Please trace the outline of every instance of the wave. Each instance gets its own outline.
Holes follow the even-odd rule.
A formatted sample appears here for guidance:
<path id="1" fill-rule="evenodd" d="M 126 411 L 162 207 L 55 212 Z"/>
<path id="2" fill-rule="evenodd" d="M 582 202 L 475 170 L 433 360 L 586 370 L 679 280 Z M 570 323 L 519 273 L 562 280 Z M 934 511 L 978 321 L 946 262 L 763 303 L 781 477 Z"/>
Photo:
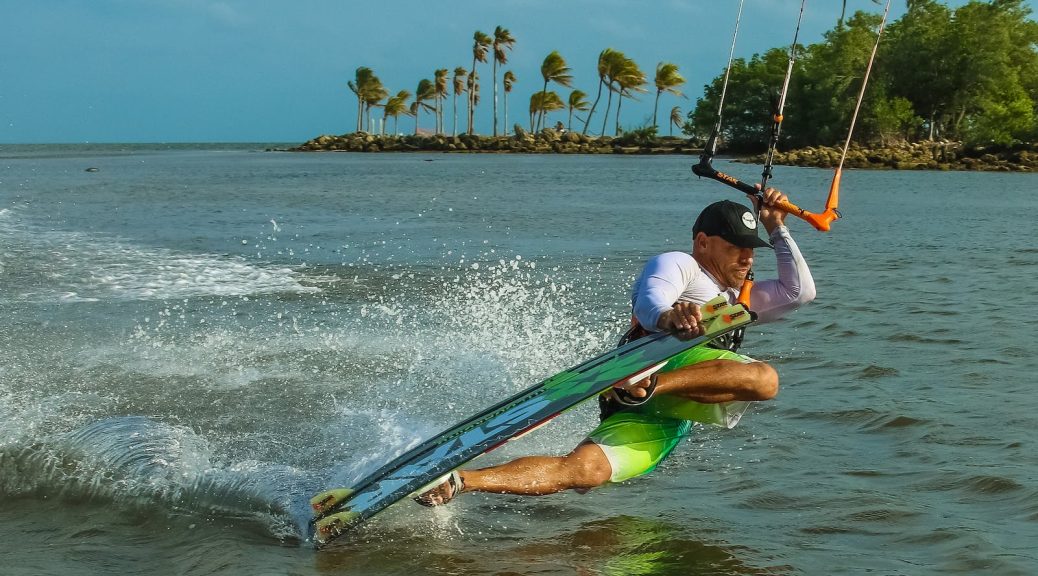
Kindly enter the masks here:
<path id="1" fill-rule="evenodd" d="M 164 300 L 211 296 L 241 296 L 270 293 L 311 293 L 321 291 L 318 287 L 306 283 L 304 273 L 291 267 L 250 263 L 240 256 L 188 253 L 167 248 L 143 246 L 125 239 L 91 233 L 45 229 L 22 221 L 8 209 L 0 213 L 0 237 L 6 245 L 5 261 L 0 261 L 0 272 L 9 271 L 4 280 L 7 297 L 17 301 L 44 303 L 91 302 L 101 300 Z"/>
<path id="2" fill-rule="evenodd" d="M 300 537 L 299 523 L 292 513 L 293 496 L 281 487 L 300 483 L 299 472 L 280 466 L 268 466 L 253 462 L 221 467 L 213 464 L 205 441 L 189 429 L 138 416 L 106 418 L 49 438 L 38 438 L 29 445 L 8 444 L 0 448 L 0 494 L 6 497 L 57 498 L 74 503 L 99 502 L 134 510 L 164 510 L 169 514 L 215 515 L 260 522 L 277 538 L 291 539 Z"/>

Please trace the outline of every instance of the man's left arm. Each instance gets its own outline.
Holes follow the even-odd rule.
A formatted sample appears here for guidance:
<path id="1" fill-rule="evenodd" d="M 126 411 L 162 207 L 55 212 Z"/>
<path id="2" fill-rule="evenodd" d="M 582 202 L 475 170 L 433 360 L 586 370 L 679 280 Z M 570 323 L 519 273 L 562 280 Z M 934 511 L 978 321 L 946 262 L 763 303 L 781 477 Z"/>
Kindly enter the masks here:
<path id="1" fill-rule="evenodd" d="M 760 220 L 769 234 L 769 238 L 774 247 L 777 264 L 778 278 L 755 282 L 751 294 L 751 308 L 757 313 L 760 322 L 767 322 L 775 320 L 787 313 L 813 300 L 816 295 L 814 280 L 803 256 L 784 223 L 786 212 L 771 207 L 775 202 L 786 199 L 785 195 L 773 189 L 768 189 L 764 196 L 764 202 L 760 211 Z"/>

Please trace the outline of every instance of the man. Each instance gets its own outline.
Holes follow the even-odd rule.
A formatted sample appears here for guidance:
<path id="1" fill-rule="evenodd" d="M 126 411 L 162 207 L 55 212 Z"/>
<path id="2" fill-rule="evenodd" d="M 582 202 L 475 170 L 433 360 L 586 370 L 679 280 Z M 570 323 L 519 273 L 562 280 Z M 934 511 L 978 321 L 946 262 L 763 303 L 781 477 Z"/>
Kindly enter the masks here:
<path id="1" fill-rule="evenodd" d="M 658 373 L 638 381 L 621 383 L 601 399 L 602 423 L 567 456 L 530 456 L 488 468 L 453 472 L 444 482 L 415 499 L 426 506 L 445 504 L 461 492 L 476 491 L 538 496 L 571 489 L 583 492 L 608 482 L 619 482 L 651 472 L 689 433 L 696 420 L 734 427 L 750 401 L 769 400 L 778 393 L 778 375 L 770 365 L 736 353 L 738 338 L 728 338 L 713 347 L 695 347 L 670 359 Z M 787 197 L 775 189 L 764 191 L 759 216 L 772 242 L 766 242 L 758 236 L 756 219 L 747 207 L 725 200 L 705 207 L 693 226 L 693 253 L 667 252 L 650 260 L 634 284 L 632 298 L 634 328 L 625 337 L 625 342 L 655 331 L 670 330 L 684 338 L 702 334 L 700 306 L 721 293 L 734 303 L 751 267 L 755 248 L 775 248 L 779 278 L 753 283 L 750 305 L 762 323 L 771 321 L 815 298 L 815 288 L 809 269 L 784 224 L 786 213 L 771 207 Z"/>

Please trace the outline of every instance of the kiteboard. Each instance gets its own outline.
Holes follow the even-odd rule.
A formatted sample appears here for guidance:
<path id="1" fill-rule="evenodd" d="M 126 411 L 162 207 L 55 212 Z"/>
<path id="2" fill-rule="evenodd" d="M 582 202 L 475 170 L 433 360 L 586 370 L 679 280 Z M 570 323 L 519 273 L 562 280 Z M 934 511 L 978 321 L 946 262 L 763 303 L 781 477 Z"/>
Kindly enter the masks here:
<path id="1" fill-rule="evenodd" d="M 729 304 L 722 295 L 701 307 L 705 333 L 699 337 L 683 339 L 666 332 L 653 334 L 614 349 L 549 378 L 476 414 L 402 454 L 348 488 L 337 488 L 317 494 L 310 500 L 314 515 L 310 523 L 313 544 L 319 548 L 355 528 L 385 508 L 425 487 L 473 459 L 543 424 L 560 413 L 604 392 L 621 382 L 645 377 L 664 365 L 668 359 L 690 348 L 704 345 L 753 321 L 755 315 L 741 304 Z"/>

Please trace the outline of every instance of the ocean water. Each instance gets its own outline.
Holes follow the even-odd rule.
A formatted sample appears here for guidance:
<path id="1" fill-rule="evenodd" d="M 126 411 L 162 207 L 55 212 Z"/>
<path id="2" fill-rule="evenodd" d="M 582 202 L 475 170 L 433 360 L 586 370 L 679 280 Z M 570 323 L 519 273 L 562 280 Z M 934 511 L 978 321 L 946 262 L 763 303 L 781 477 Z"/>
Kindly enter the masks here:
<path id="1" fill-rule="evenodd" d="M 618 574 L 1038 574 L 1038 481 L 1036 361 L 1038 175 L 850 171 L 843 176 L 842 219 L 825 235 L 791 219 L 790 226 L 815 275 L 819 298 L 783 321 L 750 329 L 745 351 L 778 367 L 783 383 L 778 399 L 755 405 L 736 429 L 701 428 L 654 474 L 582 495 L 567 493 L 538 498 L 468 494 L 435 511 L 402 501 L 331 549 L 315 553 L 306 539 L 307 499 L 320 489 L 350 483 L 405 449 L 487 405 L 613 346 L 628 320 L 628 286 L 646 258 L 664 250 L 689 249 L 689 224 L 701 206 L 733 192 L 691 175 L 689 157 L 292 154 L 244 146 L 0 146 L 0 574 L 66 574 Z M 476 461 L 487 465 L 525 454 L 567 452 L 596 423 L 595 410 L 585 406 Z M 822 205 L 831 175 L 828 171 L 779 167 L 774 183 L 807 209 Z M 754 180 L 760 167 L 717 160 L 718 168 Z M 757 277 L 772 275 L 775 262 L 758 252 Z"/>

